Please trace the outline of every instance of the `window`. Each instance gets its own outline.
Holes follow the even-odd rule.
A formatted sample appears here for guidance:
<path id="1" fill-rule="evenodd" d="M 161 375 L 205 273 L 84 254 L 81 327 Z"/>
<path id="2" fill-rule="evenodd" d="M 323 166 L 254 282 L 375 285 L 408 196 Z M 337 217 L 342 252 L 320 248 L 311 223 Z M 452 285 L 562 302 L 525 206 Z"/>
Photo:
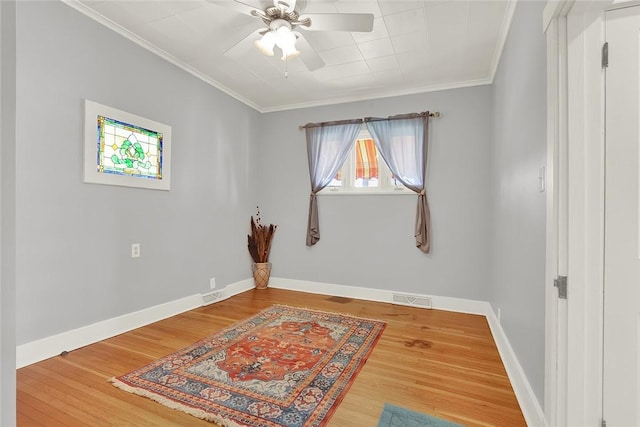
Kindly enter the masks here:
<path id="1" fill-rule="evenodd" d="M 367 129 L 363 127 L 356 139 L 350 152 L 341 169 L 327 186 L 318 194 L 399 194 L 403 193 L 414 194 L 396 180 L 380 155 L 370 134 Z"/>

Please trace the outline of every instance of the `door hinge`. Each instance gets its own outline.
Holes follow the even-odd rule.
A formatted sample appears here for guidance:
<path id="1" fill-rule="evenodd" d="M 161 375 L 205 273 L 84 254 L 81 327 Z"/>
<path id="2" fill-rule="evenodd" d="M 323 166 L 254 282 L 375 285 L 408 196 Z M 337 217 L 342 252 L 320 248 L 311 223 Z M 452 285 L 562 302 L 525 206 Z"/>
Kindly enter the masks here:
<path id="1" fill-rule="evenodd" d="M 607 68 L 609 63 L 608 46 L 608 42 L 605 42 L 602 47 L 602 68 Z"/>
<path id="2" fill-rule="evenodd" d="M 601 423 L 601 427 L 606 427 L 606 420 L 602 419 Z"/>
<path id="3" fill-rule="evenodd" d="M 554 286 L 558 288 L 558 298 L 563 299 L 567 299 L 567 276 L 558 276 L 558 278 L 554 280 Z"/>

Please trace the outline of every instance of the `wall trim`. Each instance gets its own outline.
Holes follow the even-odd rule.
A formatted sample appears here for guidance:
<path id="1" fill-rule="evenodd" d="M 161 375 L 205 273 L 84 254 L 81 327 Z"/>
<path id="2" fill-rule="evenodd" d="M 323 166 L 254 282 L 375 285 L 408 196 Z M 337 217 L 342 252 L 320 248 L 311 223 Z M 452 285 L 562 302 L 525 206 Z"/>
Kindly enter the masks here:
<path id="1" fill-rule="evenodd" d="M 230 284 L 225 287 L 220 289 L 216 289 L 204 294 L 201 294 L 202 301 L 202 305 L 207 305 L 225 300 L 233 296 L 244 292 L 253 289 L 255 286 L 253 278 L 251 278 Z"/>
<path id="2" fill-rule="evenodd" d="M 547 426 L 545 415 L 542 408 L 510 343 L 495 313 L 488 302 L 489 310 L 486 316 L 488 322 L 497 347 L 520 406 L 528 426 Z"/>
<path id="3" fill-rule="evenodd" d="M 431 92 L 457 89 L 477 86 L 488 85 L 492 83 L 492 76 L 473 80 L 437 84 L 402 90 L 384 92 L 369 96 L 365 95 L 355 95 L 322 100 L 275 106 L 276 107 L 264 107 L 257 110 L 261 113 L 268 113 L 315 107 L 320 106 L 334 105 L 346 103 L 381 99 L 402 96 L 407 96 Z"/>
<path id="4" fill-rule="evenodd" d="M 106 320 L 17 346 L 16 351 L 16 363 L 17 369 L 46 359 L 58 355 L 64 351 L 71 351 L 149 324 L 201 306 L 203 301 L 201 295 L 197 294 L 186 297 Z"/>
<path id="5" fill-rule="evenodd" d="M 410 293 L 361 287 L 343 285 L 274 277 L 270 277 L 269 287 L 288 290 L 299 291 L 309 293 L 352 298 L 370 301 L 390 303 L 399 304 L 393 301 L 393 294 L 402 294 L 406 295 Z M 409 294 L 431 299 L 433 309 L 483 315 L 487 313 L 490 308 L 488 302 L 456 298 L 411 293 Z"/>
<path id="6" fill-rule="evenodd" d="M 499 65 L 512 22 L 516 7 L 517 0 L 510 2 L 508 2 L 506 11 L 504 16 L 498 43 L 492 59 L 489 78 L 491 84 L 492 84 Z"/>
<path id="7" fill-rule="evenodd" d="M 65 4 L 131 41 L 183 70 L 224 93 L 232 97 L 257 111 L 261 112 L 260 107 L 251 101 L 197 70 L 163 50 L 139 36 L 135 34 L 90 8 L 79 0 L 60 0 Z"/>
<path id="8" fill-rule="evenodd" d="M 545 417 L 548 425 L 555 427 L 566 424 L 557 420 L 566 419 L 566 357 L 567 351 L 566 340 L 560 338 L 567 325 L 567 305 L 558 299 L 557 292 L 553 284 L 559 273 L 567 276 L 567 246 L 566 241 L 567 221 L 565 197 L 560 197 L 567 194 L 567 138 L 566 127 L 567 107 L 566 50 L 567 43 L 566 18 L 561 12 L 566 6 L 565 1 L 548 1 L 543 13 L 543 24 L 546 40 L 547 76 L 547 111 L 546 168 L 547 176 L 546 199 L 545 297 L 545 364 L 544 401 Z"/>
<path id="9" fill-rule="evenodd" d="M 16 351 L 16 369 L 59 355 L 62 351 L 71 351 L 132 330 L 182 313 L 205 305 L 203 298 L 206 294 L 195 294 L 180 299 L 168 302 L 82 327 L 17 346 Z M 221 301 L 254 288 L 253 279 L 245 279 L 228 285 L 216 291 L 219 295 L 216 301 Z"/>
<path id="10" fill-rule="evenodd" d="M 272 288 L 343 297 L 397 304 L 393 299 L 394 294 L 418 296 L 431 299 L 433 309 L 481 315 L 486 317 L 500 355 L 528 426 L 545 426 L 544 413 L 508 340 L 489 302 L 458 298 L 399 292 L 394 291 L 275 277 L 271 277 L 269 285 Z M 17 346 L 16 351 L 16 366 L 20 368 L 60 354 L 64 351 L 71 351 L 161 320 L 205 305 L 203 299 L 206 295 L 217 294 L 215 303 L 255 288 L 252 278 L 230 284 L 223 288 L 206 294 L 196 294 L 79 328 Z"/>

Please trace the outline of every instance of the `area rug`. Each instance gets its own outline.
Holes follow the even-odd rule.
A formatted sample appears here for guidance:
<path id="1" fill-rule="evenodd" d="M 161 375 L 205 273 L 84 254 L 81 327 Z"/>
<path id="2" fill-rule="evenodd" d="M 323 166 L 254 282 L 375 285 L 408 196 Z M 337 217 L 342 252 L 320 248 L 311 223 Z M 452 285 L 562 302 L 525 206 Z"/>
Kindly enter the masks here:
<path id="1" fill-rule="evenodd" d="M 383 411 L 378 424 L 378 427 L 464 427 L 459 424 L 447 421 L 425 414 L 420 413 L 386 403 L 385 403 Z"/>
<path id="2" fill-rule="evenodd" d="M 369 356 L 386 325 L 384 322 L 339 314 L 275 305 L 185 348 L 125 375 L 110 379 L 112 383 L 123 390 L 150 398 L 167 406 L 228 427 L 247 426 L 276 427 L 318 427 L 326 424 Z"/>

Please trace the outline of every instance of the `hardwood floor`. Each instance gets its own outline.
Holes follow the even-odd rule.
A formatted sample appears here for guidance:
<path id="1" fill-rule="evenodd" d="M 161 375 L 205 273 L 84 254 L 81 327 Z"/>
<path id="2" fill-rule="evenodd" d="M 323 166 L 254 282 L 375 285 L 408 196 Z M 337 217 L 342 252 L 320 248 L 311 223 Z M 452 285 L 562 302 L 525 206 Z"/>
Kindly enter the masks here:
<path id="1" fill-rule="evenodd" d="M 385 402 L 470 426 L 526 426 L 485 318 L 480 316 L 288 291 L 269 288 L 265 290 L 252 290 L 217 303 L 191 311 L 23 368 L 17 371 L 17 406 L 18 426 L 209 426 L 213 424 L 118 389 L 109 383 L 108 379 L 141 367 L 156 359 L 173 352 L 275 303 L 350 314 L 383 320 L 389 323 L 373 352 L 328 424 L 339 427 L 359 427 L 376 426 Z"/>

